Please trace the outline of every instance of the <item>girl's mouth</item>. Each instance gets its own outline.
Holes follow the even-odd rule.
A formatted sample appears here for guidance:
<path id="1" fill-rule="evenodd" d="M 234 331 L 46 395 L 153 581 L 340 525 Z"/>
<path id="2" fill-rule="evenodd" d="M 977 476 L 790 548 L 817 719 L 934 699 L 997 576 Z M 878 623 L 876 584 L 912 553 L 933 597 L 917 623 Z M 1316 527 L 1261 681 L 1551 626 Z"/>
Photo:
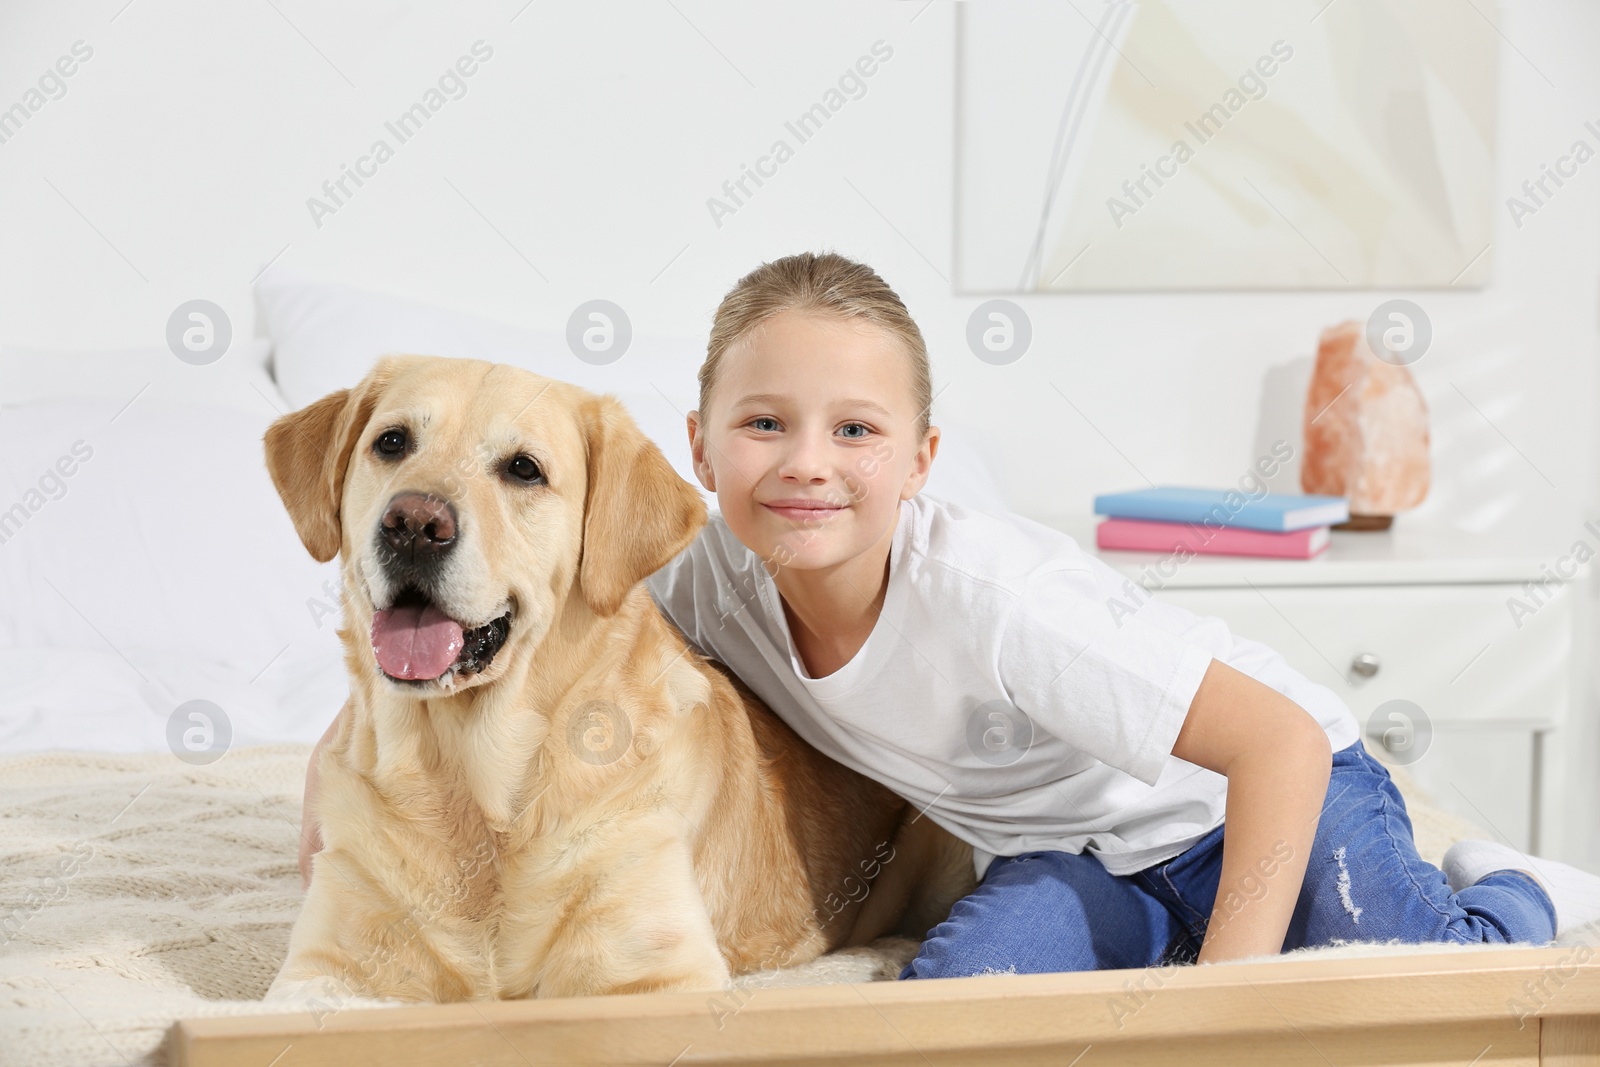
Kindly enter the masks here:
<path id="1" fill-rule="evenodd" d="M 764 502 L 762 506 L 781 517 L 794 521 L 809 523 L 819 523 L 845 509 L 822 501 L 795 498 Z"/>

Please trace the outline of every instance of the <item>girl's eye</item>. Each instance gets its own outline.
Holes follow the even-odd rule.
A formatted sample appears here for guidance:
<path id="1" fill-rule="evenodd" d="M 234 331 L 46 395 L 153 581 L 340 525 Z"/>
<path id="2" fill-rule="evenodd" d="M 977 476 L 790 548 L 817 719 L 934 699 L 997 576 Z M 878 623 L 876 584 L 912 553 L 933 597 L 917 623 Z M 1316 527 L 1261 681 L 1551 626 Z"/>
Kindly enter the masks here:
<path id="1" fill-rule="evenodd" d="M 870 428 L 860 423 L 848 423 L 841 427 L 841 431 L 852 430 L 852 429 L 862 431 L 859 433 L 845 433 L 845 436 L 859 439 L 870 434 L 871 432 Z"/>
<path id="2" fill-rule="evenodd" d="M 388 429 L 381 434 L 374 443 L 374 450 L 381 455 L 388 457 L 398 456 L 406 450 L 408 443 L 407 435 L 403 429 Z"/>
<path id="3" fill-rule="evenodd" d="M 750 425 L 758 429 L 764 431 L 777 429 L 777 421 L 770 417 L 763 416 L 751 420 Z"/>

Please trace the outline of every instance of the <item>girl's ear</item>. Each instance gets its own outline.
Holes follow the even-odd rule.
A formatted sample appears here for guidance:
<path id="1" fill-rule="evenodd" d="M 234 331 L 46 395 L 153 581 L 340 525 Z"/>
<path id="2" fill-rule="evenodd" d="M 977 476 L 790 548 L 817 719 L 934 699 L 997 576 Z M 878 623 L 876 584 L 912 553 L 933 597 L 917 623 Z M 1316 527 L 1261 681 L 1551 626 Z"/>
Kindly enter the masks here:
<path id="1" fill-rule="evenodd" d="M 930 426 L 921 445 L 913 457 L 912 468 L 902 489 L 900 498 L 904 500 L 912 497 L 923 488 L 930 472 L 932 463 L 937 451 L 940 438 L 940 429 L 935 426 Z"/>
<path id="2" fill-rule="evenodd" d="M 692 410 L 687 413 L 686 422 L 690 441 L 693 467 L 703 487 L 710 492 L 716 492 L 714 470 L 705 457 L 707 443 L 703 426 L 700 421 L 698 410 Z"/>

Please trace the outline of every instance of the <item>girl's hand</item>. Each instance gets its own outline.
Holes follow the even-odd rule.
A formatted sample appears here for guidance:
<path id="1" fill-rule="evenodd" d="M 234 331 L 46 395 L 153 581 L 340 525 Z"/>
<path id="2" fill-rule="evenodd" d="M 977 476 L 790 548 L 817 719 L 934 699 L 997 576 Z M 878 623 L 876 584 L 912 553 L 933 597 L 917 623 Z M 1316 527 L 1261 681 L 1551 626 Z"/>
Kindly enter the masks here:
<path id="1" fill-rule="evenodd" d="M 307 890 L 311 879 L 312 858 L 323 846 L 319 825 L 314 814 L 314 799 L 318 790 L 318 766 L 322 750 L 333 738 L 343 713 L 342 709 L 314 747 L 307 769 L 303 803 L 298 862 L 302 878 L 302 891 Z"/>

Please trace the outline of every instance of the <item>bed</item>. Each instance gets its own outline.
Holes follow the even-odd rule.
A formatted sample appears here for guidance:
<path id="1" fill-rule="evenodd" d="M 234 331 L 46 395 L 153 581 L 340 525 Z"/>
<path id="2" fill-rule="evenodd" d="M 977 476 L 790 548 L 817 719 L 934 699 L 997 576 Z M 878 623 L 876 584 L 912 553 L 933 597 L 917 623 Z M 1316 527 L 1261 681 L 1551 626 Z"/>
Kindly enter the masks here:
<path id="1" fill-rule="evenodd" d="M 618 393 L 681 470 L 688 470 L 681 429 L 698 353 L 686 342 L 635 338 L 656 379 L 572 361 L 560 337 L 525 334 L 435 309 L 273 273 L 257 289 L 265 338 L 239 343 L 216 365 L 191 367 L 162 350 L 83 354 L 0 351 L 0 464 L 11 481 L 0 524 L 0 744 L 0 1063 L 105 1064 L 559 1063 L 956 1062 L 1433 1063 L 1600 1063 L 1600 966 L 1592 958 L 1596 931 L 1574 931 L 1552 947 L 1344 945 L 1213 967 L 893 982 L 917 944 L 891 938 L 794 968 L 743 977 L 722 992 L 432 1006 L 307 1002 L 294 1011 L 259 1001 L 282 961 L 301 896 L 295 854 L 306 758 L 344 696 L 332 568 L 306 558 L 261 468 L 260 435 L 273 417 L 357 379 L 375 354 L 399 349 L 488 356 Z M 1004 506 L 979 456 L 950 427 L 929 490 L 979 506 Z M 1436 809 L 1399 767 L 1391 770 L 1410 804 L 1421 854 L 1436 863 L 1452 839 L 1491 834 Z"/>
<path id="2" fill-rule="evenodd" d="M 894 937 L 785 970 L 745 976 L 725 992 L 414 1007 L 359 1001 L 306 1003 L 295 1013 L 259 1001 L 282 961 L 301 896 L 296 856 L 300 794 L 309 745 L 236 746 L 213 764 L 192 767 L 163 753 L 44 752 L 0 758 L 0 914 L 8 915 L 0 961 L 5 1038 L 0 1062 L 70 1064 L 308 1064 L 361 1062 L 555 1064 L 818 1061 L 1067 1063 L 1092 1044 L 1094 1062 L 1163 1062 L 1168 1052 L 1195 1063 L 1472 1063 L 1580 1063 L 1582 1059 L 1539 1058 L 1561 1047 L 1600 1057 L 1600 965 L 1592 961 L 1594 932 L 1572 932 L 1552 947 L 1352 945 L 1294 952 L 1275 959 L 1198 968 L 895 982 L 916 943 Z M 1435 807 L 1399 767 L 1390 768 L 1408 801 L 1421 854 L 1436 861 L 1452 839 L 1485 832 Z"/>

